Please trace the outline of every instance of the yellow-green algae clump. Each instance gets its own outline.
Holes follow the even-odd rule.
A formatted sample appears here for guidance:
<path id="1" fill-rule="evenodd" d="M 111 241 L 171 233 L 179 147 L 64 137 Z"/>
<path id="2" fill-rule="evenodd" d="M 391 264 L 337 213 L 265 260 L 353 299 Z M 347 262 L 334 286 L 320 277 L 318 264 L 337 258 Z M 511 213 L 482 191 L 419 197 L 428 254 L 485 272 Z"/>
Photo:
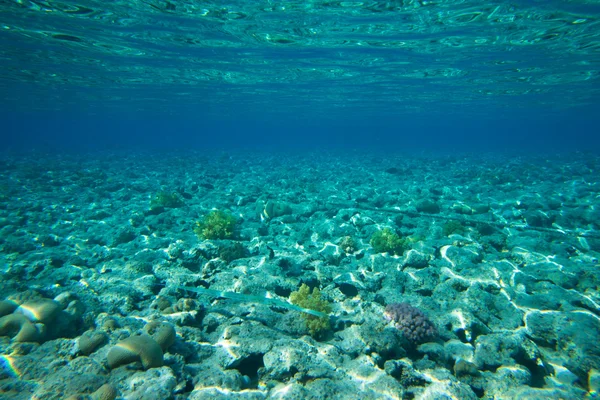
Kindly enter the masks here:
<path id="1" fill-rule="evenodd" d="M 290 302 L 301 307 L 317 311 L 327 314 L 331 313 L 331 304 L 322 297 L 319 289 L 315 287 L 311 293 L 309 288 L 306 284 L 302 284 L 299 290 L 290 294 Z M 330 329 L 330 322 L 328 317 L 320 317 L 308 314 L 303 314 L 307 324 L 311 336 L 315 337 Z"/>
<path id="2" fill-rule="evenodd" d="M 194 231 L 201 239 L 206 239 L 210 240 L 215 239 L 225 239 L 230 238 L 233 234 L 235 225 L 237 221 L 234 216 L 227 212 L 219 210 L 213 210 L 196 223 Z"/>
<path id="3" fill-rule="evenodd" d="M 385 228 L 382 230 L 380 230 L 374 233 L 371 238 L 370 243 L 376 253 L 389 253 L 395 255 L 402 255 L 404 251 L 408 246 L 405 239 L 401 238 L 396 232 L 389 228 Z"/>

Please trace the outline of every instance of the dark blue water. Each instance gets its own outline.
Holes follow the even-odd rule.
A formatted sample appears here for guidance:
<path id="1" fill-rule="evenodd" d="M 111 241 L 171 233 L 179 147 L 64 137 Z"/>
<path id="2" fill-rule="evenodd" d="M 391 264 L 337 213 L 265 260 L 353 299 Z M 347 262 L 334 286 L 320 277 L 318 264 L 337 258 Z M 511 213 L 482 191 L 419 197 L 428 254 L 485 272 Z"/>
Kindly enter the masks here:
<path id="1" fill-rule="evenodd" d="M 268 112 L 262 115 L 231 120 L 220 120 L 213 116 L 193 115 L 175 116 L 150 114 L 135 110 L 93 115 L 63 111 L 26 112 L 18 111 L 2 113 L 4 149 L 22 150 L 31 149 L 55 151 L 98 150 L 129 148 L 154 149 L 213 148 L 312 149 L 386 149 L 391 151 L 430 150 L 450 152 L 491 151 L 503 150 L 524 152 L 589 151 L 597 152 L 600 148 L 599 114 L 593 106 L 571 110 L 565 110 L 549 117 L 526 112 L 507 112 L 495 116 L 493 108 L 488 116 L 467 119 L 450 115 L 432 120 L 417 116 L 394 117 L 384 116 L 362 120 L 355 113 L 338 121 L 310 121 L 290 122 L 283 116 L 270 116 Z"/>
<path id="2" fill-rule="evenodd" d="M 3 148 L 24 150 L 29 148 L 62 149 L 237 147 L 431 149 L 453 151 L 510 149 L 530 152 L 565 150 L 597 151 L 600 97 L 599 6 L 590 2 L 498 2 L 486 3 L 457 1 L 425 2 L 215 2 L 203 4 L 180 2 L 86 2 L 75 4 L 26 1 L 2 3 L 4 25 L 0 32 L 0 54 L 3 66 L 0 76 L 0 93 Z"/>

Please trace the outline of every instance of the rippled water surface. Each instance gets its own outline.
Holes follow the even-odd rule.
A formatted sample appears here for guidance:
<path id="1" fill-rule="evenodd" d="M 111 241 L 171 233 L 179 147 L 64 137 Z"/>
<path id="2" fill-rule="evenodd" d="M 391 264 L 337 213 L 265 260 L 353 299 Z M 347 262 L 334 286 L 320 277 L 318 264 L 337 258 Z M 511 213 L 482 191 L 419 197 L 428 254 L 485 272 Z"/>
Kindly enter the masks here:
<path id="1" fill-rule="evenodd" d="M 354 109 L 366 117 L 394 113 L 428 113 L 444 105 L 455 106 L 455 112 L 476 115 L 484 105 L 505 109 L 539 109 L 547 111 L 595 104 L 600 97 L 599 73 L 600 61 L 600 4 L 596 1 L 385 1 L 168 1 L 162 0 L 118 1 L 5 1 L 0 1 L 0 84 L 2 101 L 22 108 L 46 110 L 62 109 L 84 103 L 90 107 L 119 108 L 125 101 L 131 108 L 187 113 L 201 109 L 213 113 L 259 112 L 286 113 L 308 110 L 315 116 L 339 117 Z"/>

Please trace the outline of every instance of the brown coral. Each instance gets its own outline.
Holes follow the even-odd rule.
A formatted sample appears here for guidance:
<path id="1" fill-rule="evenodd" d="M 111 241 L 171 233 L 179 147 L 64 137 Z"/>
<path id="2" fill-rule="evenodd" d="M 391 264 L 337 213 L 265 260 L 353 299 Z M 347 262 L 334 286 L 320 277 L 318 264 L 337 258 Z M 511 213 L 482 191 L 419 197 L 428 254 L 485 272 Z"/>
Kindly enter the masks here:
<path id="1" fill-rule="evenodd" d="M 166 322 L 156 321 L 152 321 L 145 326 L 144 330 L 159 344 L 163 351 L 165 351 L 173 344 L 175 340 L 176 334 L 174 327 L 170 324 Z"/>
<path id="2" fill-rule="evenodd" d="M 0 336 L 11 336 L 15 342 L 38 342 L 42 336 L 39 327 L 33 324 L 25 315 L 13 313 L 0 318 Z"/>
<path id="3" fill-rule="evenodd" d="M 114 400 L 117 396 L 117 391 L 113 385 L 107 383 L 101 386 L 101 387 L 91 394 L 79 394 L 73 395 L 64 400 Z"/>
<path id="4" fill-rule="evenodd" d="M 78 341 L 78 344 L 80 352 L 85 355 L 88 355 L 92 353 L 102 344 L 107 340 L 107 335 L 103 332 L 88 331 L 81 335 Z"/>
<path id="5" fill-rule="evenodd" d="M 0 317 L 10 314 L 18 307 L 18 304 L 13 301 L 9 300 L 2 300 L 4 301 L 0 301 Z"/>
<path id="6" fill-rule="evenodd" d="M 102 386 L 91 395 L 92 400 L 114 400 L 117 396 L 117 390 L 112 385 L 107 383 Z"/>
<path id="7" fill-rule="evenodd" d="M 50 323 L 55 319 L 62 309 L 61 305 L 56 301 L 48 299 L 38 299 L 40 300 L 27 301 L 20 305 L 14 312 L 25 315 L 31 322 L 40 322 L 46 324 Z"/>
<path id="8" fill-rule="evenodd" d="M 151 337 L 145 334 L 130 337 L 118 343 L 108 353 L 107 358 L 108 364 L 111 369 L 137 361 L 141 361 L 143 368 L 146 369 L 160 367 L 163 365 L 163 352 L 159 343 Z"/>

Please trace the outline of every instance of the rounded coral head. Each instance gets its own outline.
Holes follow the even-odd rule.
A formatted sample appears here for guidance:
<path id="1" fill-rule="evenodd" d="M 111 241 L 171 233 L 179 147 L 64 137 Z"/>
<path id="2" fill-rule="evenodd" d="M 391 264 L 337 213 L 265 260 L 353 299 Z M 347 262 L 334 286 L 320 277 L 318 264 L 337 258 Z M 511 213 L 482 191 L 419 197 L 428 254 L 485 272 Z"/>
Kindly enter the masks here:
<path id="1" fill-rule="evenodd" d="M 423 311 L 406 303 L 392 303 L 386 306 L 384 315 L 388 320 L 393 321 L 395 327 L 401 331 L 406 339 L 415 344 L 422 343 L 432 339 L 436 337 L 438 332 L 436 327 Z"/>

